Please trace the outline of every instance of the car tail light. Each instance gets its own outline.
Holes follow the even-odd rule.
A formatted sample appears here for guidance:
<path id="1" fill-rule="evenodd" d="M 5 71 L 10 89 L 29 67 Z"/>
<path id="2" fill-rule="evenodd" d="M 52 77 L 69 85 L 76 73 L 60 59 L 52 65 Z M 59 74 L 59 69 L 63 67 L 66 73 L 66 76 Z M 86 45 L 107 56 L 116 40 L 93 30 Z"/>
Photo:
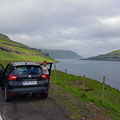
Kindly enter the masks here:
<path id="1" fill-rule="evenodd" d="M 17 76 L 13 75 L 9 75 L 8 79 L 11 80 L 16 80 L 17 78 Z"/>
<path id="2" fill-rule="evenodd" d="M 48 93 L 48 90 L 45 90 L 46 93 Z"/>
<path id="3" fill-rule="evenodd" d="M 44 73 L 41 77 L 44 79 L 48 78 L 47 77 Z"/>
<path id="4" fill-rule="evenodd" d="M 9 95 L 14 95 L 16 93 L 9 93 Z"/>

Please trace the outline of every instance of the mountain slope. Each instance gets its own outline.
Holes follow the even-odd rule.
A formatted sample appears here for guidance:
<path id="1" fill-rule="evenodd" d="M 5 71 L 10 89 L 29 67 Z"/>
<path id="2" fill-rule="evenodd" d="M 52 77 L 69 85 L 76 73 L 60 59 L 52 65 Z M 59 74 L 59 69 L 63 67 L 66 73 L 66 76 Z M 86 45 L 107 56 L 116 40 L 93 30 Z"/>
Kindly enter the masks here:
<path id="1" fill-rule="evenodd" d="M 34 49 L 36 48 L 31 48 L 23 44 L 16 42 L 13 41 L 9 39 L 9 37 L 0 33 L 0 61 L 4 61 L 2 60 L 7 61 L 5 60 L 10 61 L 27 61 L 42 62 L 44 60 L 50 61 L 54 61 L 53 59 L 48 56 L 49 55 L 45 53 L 40 50 Z"/>
<path id="2" fill-rule="evenodd" d="M 49 54 L 52 58 L 57 59 L 69 59 L 82 58 L 80 59 L 84 58 L 82 57 L 76 53 L 72 51 L 68 50 L 41 50 Z"/>
<path id="3" fill-rule="evenodd" d="M 120 50 L 115 50 L 117 51 L 110 52 L 106 54 L 100 55 L 93 57 L 87 58 L 84 60 L 100 60 L 113 61 L 120 61 Z"/>

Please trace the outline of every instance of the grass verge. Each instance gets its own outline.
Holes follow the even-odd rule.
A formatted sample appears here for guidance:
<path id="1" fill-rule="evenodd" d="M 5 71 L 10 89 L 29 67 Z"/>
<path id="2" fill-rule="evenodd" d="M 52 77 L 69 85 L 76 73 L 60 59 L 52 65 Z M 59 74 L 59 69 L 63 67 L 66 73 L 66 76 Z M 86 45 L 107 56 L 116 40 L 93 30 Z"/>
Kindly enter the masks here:
<path id="1" fill-rule="evenodd" d="M 83 118 L 83 117 L 88 118 L 94 114 L 94 113 L 92 114 L 89 107 L 87 107 L 87 105 L 90 106 L 90 104 L 94 104 L 95 105 L 101 109 L 103 113 L 103 118 L 104 116 L 105 115 L 111 117 L 111 118 L 116 120 L 120 120 L 120 93 L 118 90 L 114 89 L 107 85 L 105 85 L 104 101 L 103 102 L 101 101 L 102 91 L 102 83 L 98 82 L 98 81 L 87 78 L 79 77 L 81 76 L 77 76 L 70 74 L 66 74 L 65 76 L 65 73 L 59 71 L 55 71 L 57 72 L 56 80 L 55 81 L 54 75 L 54 71 L 52 71 L 51 83 L 54 89 L 50 91 L 53 95 L 54 93 L 53 97 L 55 96 L 59 98 L 59 100 L 61 99 L 60 103 L 62 104 L 63 103 L 67 106 L 70 112 L 71 116 L 72 117 L 76 119 Z M 95 110 L 94 106 L 93 109 Z M 97 113 L 97 110 L 96 111 Z M 99 113 L 99 110 L 98 111 Z"/>

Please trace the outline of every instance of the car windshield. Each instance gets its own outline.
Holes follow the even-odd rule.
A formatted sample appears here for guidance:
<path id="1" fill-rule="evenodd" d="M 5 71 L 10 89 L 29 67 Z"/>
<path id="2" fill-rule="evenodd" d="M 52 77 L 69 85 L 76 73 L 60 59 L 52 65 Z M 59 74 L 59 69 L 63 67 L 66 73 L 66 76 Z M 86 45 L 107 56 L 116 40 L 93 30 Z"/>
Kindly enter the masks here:
<path id="1" fill-rule="evenodd" d="M 19 66 L 15 67 L 15 68 L 14 72 L 20 75 L 33 74 L 40 74 L 42 71 L 39 66 Z"/>

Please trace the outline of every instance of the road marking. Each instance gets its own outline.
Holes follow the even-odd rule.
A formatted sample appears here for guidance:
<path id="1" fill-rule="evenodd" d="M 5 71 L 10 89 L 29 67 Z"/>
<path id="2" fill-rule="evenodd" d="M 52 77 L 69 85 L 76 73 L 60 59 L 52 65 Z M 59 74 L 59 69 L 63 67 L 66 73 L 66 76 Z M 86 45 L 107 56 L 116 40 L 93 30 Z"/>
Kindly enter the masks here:
<path id="1" fill-rule="evenodd" d="M 0 114 L 0 120 L 3 120 L 1 116 Z"/>

